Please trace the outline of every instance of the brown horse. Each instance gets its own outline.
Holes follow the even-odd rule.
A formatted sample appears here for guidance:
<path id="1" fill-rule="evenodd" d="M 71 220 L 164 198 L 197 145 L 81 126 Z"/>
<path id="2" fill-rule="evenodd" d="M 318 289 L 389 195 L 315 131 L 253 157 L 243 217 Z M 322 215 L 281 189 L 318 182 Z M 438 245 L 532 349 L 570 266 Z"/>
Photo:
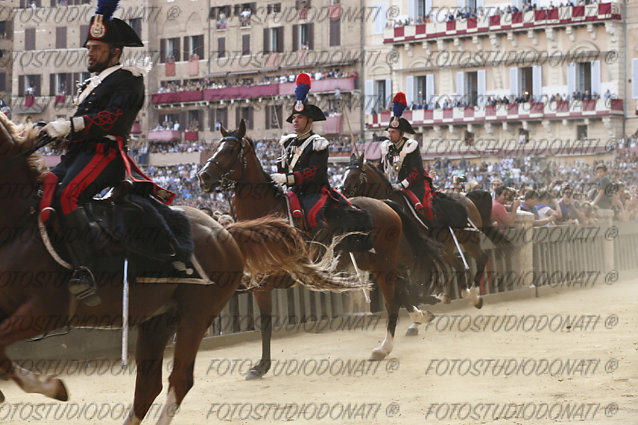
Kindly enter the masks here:
<path id="1" fill-rule="evenodd" d="M 492 228 L 489 219 L 491 212 L 491 197 L 489 203 L 476 201 L 481 207 L 480 212 L 473 200 L 483 198 L 485 194 L 489 197 L 489 193 L 468 194 L 468 197 L 460 195 L 453 195 L 454 199 L 461 203 L 465 210 L 469 220 L 474 224 L 475 229 L 453 231 L 460 245 L 475 259 L 477 271 L 474 276 L 472 287 L 468 287 L 466 270 L 464 264 L 456 255 L 458 251 L 448 228 L 441 228 L 431 227 L 428 232 L 433 238 L 443 243 L 444 247 L 444 260 L 456 270 L 457 281 L 463 288 L 461 295 L 471 295 L 474 307 L 481 308 L 483 303 L 478 290 L 478 286 L 486 266 L 488 257 L 482 250 L 480 246 L 480 234 L 477 229 L 481 230 L 492 240 L 499 244 L 506 243 L 505 238 Z M 382 172 L 365 161 L 364 154 L 359 157 L 353 154 L 343 180 L 343 193 L 347 196 L 368 196 L 378 199 L 391 199 L 407 210 L 406 202 L 402 196 L 391 188 L 390 183 Z M 452 279 L 445 278 L 447 294 L 453 294 Z"/>
<path id="2" fill-rule="evenodd" d="M 280 219 L 267 218 L 237 223 L 225 229 L 207 215 L 194 208 L 180 207 L 190 224 L 194 254 L 210 284 L 201 285 L 179 284 L 131 284 L 129 300 L 131 314 L 129 322 L 138 328 L 135 356 L 137 368 L 134 403 L 125 425 L 139 424 L 162 389 L 162 364 L 164 348 L 172 335 L 176 334 L 173 368 L 169 378 L 167 400 L 158 423 L 169 424 L 176 410 L 193 384 L 193 368 L 198 347 L 207 329 L 237 288 L 245 272 L 264 274 L 284 270 L 300 279 L 321 280 L 320 266 L 309 261 L 306 245 L 298 231 Z M 30 151 L 37 138 L 34 130 L 18 135 L 19 129 L 0 112 L 0 191 L 2 195 L 0 249 L 0 376 L 15 381 L 23 390 L 66 401 L 69 396 L 62 381 L 51 376 L 40 376 L 19 366 L 6 356 L 6 347 L 15 342 L 36 336 L 64 326 L 121 327 L 123 274 L 121 268 L 95 274 L 102 303 L 94 308 L 75 303 L 66 286 L 71 273 L 51 257 L 39 232 L 38 215 L 38 185 L 43 173 L 40 156 Z M 114 254 L 112 263 L 122 264 L 123 255 Z"/>
<path id="3" fill-rule="evenodd" d="M 287 216 L 286 203 L 282 192 L 263 169 L 255 153 L 253 143 L 244 136 L 246 131 L 243 119 L 238 130 L 229 133 L 222 127 L 221 131 L 223 136 L 215 153 L 198 174 L 201 188 L 205 191 L 209 192 L 218 186 L 235 188 L 231 203 L 238 220 L 247 220 L 270 215 Z M 373 225 L 374 251 L 352 253 L 359 267 L 371 273 L 376 280 L 385 299 L 385 306 L 388 312 L 387 332 L 384 341 L 372 351 L 371 360 L 382 360 L 392 351 L 399 306 L 403 305 L 411 312 L 419 314 L 410 304 L 403 275 L 399 272 L 399 260 L 402 226 L 401 219 L 393 209 L 381 201 L 369 198 L 360 197 L 351 199 L 352 203 L 370 212 Z M 271 311 L 272 307 L 270 290 L 253 294 L 261 311 L 262 331 L 262 359 L 250 372 L 247 379 L 263 376 L 270 368 Z M 278 287 L 286 287 L 284 279 L 277 281 Z M 395 285 L 397 279 L 401 280 Z"/>

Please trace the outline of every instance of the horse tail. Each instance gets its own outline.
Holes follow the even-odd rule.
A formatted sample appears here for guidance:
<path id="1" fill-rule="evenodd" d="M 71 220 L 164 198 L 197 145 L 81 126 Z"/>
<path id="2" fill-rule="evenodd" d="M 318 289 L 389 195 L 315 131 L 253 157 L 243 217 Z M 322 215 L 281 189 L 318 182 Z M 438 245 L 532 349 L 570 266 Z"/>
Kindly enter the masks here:
<path id="1" fill-rule="evenodd" d="M 228 226 L 227 229 L 240 248 L 245 260 L 246 272 L 254 277 L 258 276 L 260 281 L 270 275 L 279 275 L 283 272 L 288 274 L 295 281 L 313 290 L 339 292 L 353 289 L 368 288 L 369 285 L 360 283 L 356 276 L 350 274 L 337 271 L 338 259 L 334 249 L 337 242 L 333 242 L 326 250 L 325 254 L 318 260 L 313 260 L 306 243 L 298 230 L 280 218 L 269 216 L 247 221 L 239 221 Z"/>
<path id="2" fill-rule="evenodd" d="M 500 248 L 507 249 L 511 248 L 512 244 L 503 232 L 491 225 L 492 197 L 488 191 L 480 190 L 474 190 L 467 193 L 466 197 L 474 203 L 478 210 L 483 224 L 481 230 L 486 236 L 491 241 Z"/>

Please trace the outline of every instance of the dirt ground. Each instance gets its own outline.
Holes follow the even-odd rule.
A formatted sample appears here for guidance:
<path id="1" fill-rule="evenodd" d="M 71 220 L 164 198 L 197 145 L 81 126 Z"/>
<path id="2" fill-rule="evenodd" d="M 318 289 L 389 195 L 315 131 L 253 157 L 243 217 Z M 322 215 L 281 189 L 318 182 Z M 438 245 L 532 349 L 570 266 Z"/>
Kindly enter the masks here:
<path id="1" fill-rule="evenodd" d="M 257 381 L 245 381 L 242 375 L 259 356 L 261 343 L 253 341 L 200 352 L 196 364 L 194 387 L 187 396 L 172 424 L 259 424 L 282 423 L 307 424 L 505 424 L 509 425 L 568 424 L 638 424 L 638 280 L 583 289 L 565 289 L 536 298 L 494 302 L 487 301 L 481 311 L 467 305 L 460 309 L 442 309 L 426 331 L 422 326 L 418 337 L 405 337 L 404 333 L 409 323 L 404 316 L 399 323 L 394 350 L 387 360 L 375 363 L 365 360 L 384 335 L 385 320 L 357 326 L 352 330 L 326 331 L 320 333 L 302 332 L 273 339 L 273 357 L 278 361 L 266 377 Z M 68 369 L 62 375 L 72 398 L 67 404 L 51 401 L 40 395 L 25 394 L 11 382 L 0 382 L 0 389 L 8 399 L 0 408 L 0 423 L 77 424 L 121 424 L 133 397 L 134 375 L 127 371 L 123 375 L 114 362 L 109 373 L 97 372 L 97 364 L 81 373 Z M 155 423 L 166 394 L 166 373 L 163 391 L 143 423 Z M 170 367 L 168 355 L 165 360 L 165 370 Z"/>

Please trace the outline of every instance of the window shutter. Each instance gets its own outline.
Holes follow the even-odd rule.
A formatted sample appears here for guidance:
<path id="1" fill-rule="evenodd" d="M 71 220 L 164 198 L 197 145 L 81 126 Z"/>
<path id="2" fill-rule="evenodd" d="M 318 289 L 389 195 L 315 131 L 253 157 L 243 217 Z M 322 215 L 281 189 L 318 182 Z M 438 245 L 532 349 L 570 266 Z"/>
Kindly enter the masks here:
<path id="1" fill-rule="evenodd" d="M 284 39 L 283 37 L 284 33 L 284 28 L 279 26 L 276 30 L 277 36 L 277 52 L 281 53 L 282 51 L 283 53 Z"/>
<path id="2" fill-rule="evenodd" d="M 25 90 L 25 77 L 24 75 L 20 75 L 18 78 L 18 94 L 20 97 L 24 96 Z"/>
<path id="3" fill-rule="evenodd" d="M 329 39 L 330 37 L 329 44 L 331 46 L 339 46 L 340 44 L 340 18 L 336 18 L 338 19 L 331 19 L 330 22 L 330 32 Z"/>
<path id="4" fill-rule="evenodd" d="M 600 66 L 600 61 L 596 60 L 591 62 L 591 95 L 597 94 L 602 95 L 600 87 L 601 83 Z"/>
<path id="5" fill-rule="evenodd" d="M 426 99 L 425 99 L 428 104 L 432 103 L 433 105 L 433 99 L 435 95 L 434 86 L 434 74 L 427 74 L 426 77 Z"/>
<path id="6" fill-rule="evenodd" d="M 519 80 L 518 77 L 518 68 L 516 67 L 511 67 L 509 70 L 509 75 L 510 93 L 511 95 L 518 96 L 519 92 L 518 85 Z"/>
<path id="7" fill-rule="evenodd" d="M 310 50 L 313 50 L 314 46 L 314 24 L 312 23 L 308 23 L 310 24 L 307 24 L 308 35 L 309 47 Z"/>
<path id="8" fill-rule="evenodd" d="M 486 89 L 486 70 L 477 70 L 477 106 L 481 107 L 485 105 Z"/>
<path id="9" fill-rule="evenodd" d="M 160 63 L 165 63 L 166 61 L 166 39 L 160 39 Z"/>
<path id="10" fill-rule="evenodd" d="M 190 58 L 190 53 L 189 36 L 185 36 L 183 39 L 183 61 L 188 61 Z M 178 60 L 176 57 L 176 61 Z"/>
<path id="11" fill-rule="evenodd" d="M 406 76 L 405 81 L 405 87 L 406 101 L 408 105 L 408 109 L 414 101 L 414 92 L 415 94 L 414 85 L 414 76 Z"/>
<path id="12" fill-rule="evenodd" d="M 56 74 L 51 73 L 53 74 L 50 74 L 50 79 L 49 83 L 50 87 L 49 94 L 50 96 L 54 96 L 57 94 L 55 86 Z"/>
<path id="13" fill-rule="evenodd" d="M 296 24 L 292 26 L 293 38 L 293 51 L 295 51 L 300 50 L 299 35 L 299 25 L 296 25 Z"/>
<path id="14" fill-rule="evenodd" d="M 532 88 L 534 100 L 542 100 L 542 66 L 538 65 L 532 66 Z"/>
<path id="15" fill-rule="evenodd" d="M 268 28 L 264 28 L 263 31 L 263 53 L 266 54 L 266 53 L 270 53 L 269 46 L 269 30 Z"/>

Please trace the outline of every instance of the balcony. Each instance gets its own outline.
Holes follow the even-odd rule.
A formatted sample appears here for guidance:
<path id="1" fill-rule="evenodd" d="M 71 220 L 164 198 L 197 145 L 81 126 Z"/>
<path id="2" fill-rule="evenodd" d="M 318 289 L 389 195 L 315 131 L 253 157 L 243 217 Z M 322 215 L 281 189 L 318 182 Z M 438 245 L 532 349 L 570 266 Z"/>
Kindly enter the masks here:
<path id="1" fill-rule="evenodd" d="M 234 87 L 228 87 L 216 89 L 208 89 L 201 91 L 190 91 L 163 93 L 153 94 L 151 100 L 153 104 L 167 104 L 176 103 L 195 102 L 203 100 L 208 101 L 213 101 L 237 99 L 251 99 L 263 97 L 284 96 L 294 95 L 295 83 L 283 83 L 281 84 L 272 84 Z M 333 92 L 338 88 L 341 92 L 355 90 L 356 81 L 355 77 L 347 78 L 332 78 L 312 81 L 312 93 Z"/>
<path id="2" fill-rule="evenodd" d="M 505 14 L 462 19 L 446 22 L 435 22 L 386 28 L 384 32 L 384 44 L 395 44 L 447 37 L 451 37 L 507 30 L 528 29 L 540 27 L 597 22 L 602 22 L 610 20 L 621 20 L 620 5 L 616 3 L 604 3 L 579 6 L 559 7 L 552 9 L 536 10 Z"/>
<path id="3" fill-rule="evenodd" d="M 480 123 L 495 123 L 528 120 L 543 120 L 581 118 L 590 118 L 608 116 L 623 116 L 623 101 L 619 99 L 599 99 L 593 100 L 562 102 L 536 102 L 479 107 L 462 107 L 405 111 L 403 115 L 413 126 L 458 125 Z M 386 129 L 390 120 L 390 112 L 383 112 L 369 115 L 367 119 L 367 128 L 372 129 Z"/>
<path id="4" fill-rule="evenodd" d="M 150 131 L 148 134 L 148 142 L 160 142 L 181 141 L 182 139 L 180 131 L 167 130 L 158 130 L 154 131 Z"/>

